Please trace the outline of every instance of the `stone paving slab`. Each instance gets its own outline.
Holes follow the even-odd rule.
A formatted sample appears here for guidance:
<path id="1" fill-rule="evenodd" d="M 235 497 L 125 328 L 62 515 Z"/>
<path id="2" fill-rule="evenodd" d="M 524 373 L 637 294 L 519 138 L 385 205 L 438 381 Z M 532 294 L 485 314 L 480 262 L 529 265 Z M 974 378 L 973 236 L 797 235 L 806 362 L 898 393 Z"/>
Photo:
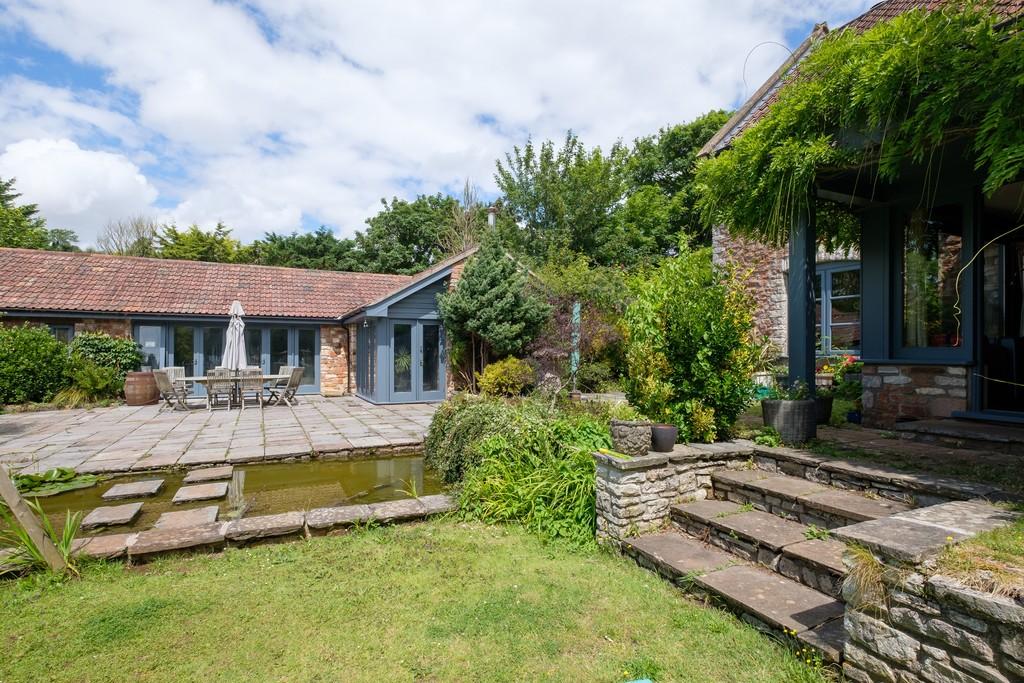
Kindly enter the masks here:
<path id="1" fill-rule="evenodd" d="M 750 482 L 745 486 L 761 493 L 784 499 L 795 500 L 807 495 L 831 490 L 827 486 L 801 478 L 785 475 L 777 475 Z"/>
<path id="2" fill-rule="evenodd" d="M 898 519 L 913 520 L 923 524 L 935 526 L 950 532 L 972 535 L 992 530 L 998 527 L 1011 524 L 1024 516 L 1020 513 L 996 507 L 984 501 L 956 501 L 902 512 L 893 516 Z"/>
<path id="3" fill-rule="evenodd" d="M 823 653 L 827 661 L 839 662 L 847 639 L 846 631 L 843 618 L 835 618 L 821 625 L 797 634 L 797 639 Z"/>
<path id="4" fill-rule="evenodd" d="M 230 479 L 233 475 L 234 467 L 230 465 L 190 470 L 183 480 L 182 484 L 194 484 L 226 479 Z"/>
<path id="5" fill-rule="evenodd" d="M 49 411 L 31 414 L 0 415 L 0 434 L 12 436 L 0 441 L 0 460 L 19 470 L 41 472 L 56 466 L 71 466 L 81 473 L 108 473 L 147 470 L 174 466 L 245 462 L 310 455 L 313 451 L 334 453 L 357 449 L 416 447 L 422 444 L 435 404 L 376 406 L 354 397 L 327 398 L 303 395 L 296 406 L 273 406 L 261 411 L 222 411 L 211 414 L 202 409 L 187 412 L 161 411 L 158 405 L 137 407 L 123 406 L 85 410 Z"/>
<path id="6" fill-rule="evenodd" d="M 129 524 L 140 514 L 143 503 L 137 502 L 120 505 L 98 507 L 85 516 L 81 523 L 82 529 Z"/>
<path id="7" fill-rule="evenodd" d="M 685 503 L 672 507 L 674 513 L 683 515 L 703 521 L 709 520 L 724 515 L 729 515 L 737 513 L 741 507 L 737 504 L 732 502 L 711 499 L 689 503 Z"/>
<path id="8" fill-rule="evenodd" d="M 215 548 L 223 545 L 225 539 L 224 530 L 225 524 L 216 522 L 197 526 L 182 528 L 155 529 L 139 532 L 133 542 L 128 545 L 128 553 L 130 558 L 140 558 L 164 552 L 208 547 Z"/>
<path id="9" fill-rule="evenodd" d="M 841 540 L 860 544 L 885 557 L 901 562 L 917 564 L 939 553 L 946 543 L 959 541 L 968 538 L 967 534 L 952 532 L 937 526 L 929 526 L 912 519 L 899 519 L 895 517 L 890 517 L 863 522 L 833 530 L 833 535 Z"/>
<path id="10" fill-rule="evenodd" d="M 216 482 L 211 483 L 183 486 L 177 490 L 172 499 L 173 503 L 178 504 L 198 501 L 219 499 L 225 497 L 228 491 L 228 482 Z"/>
<path id="11" fill-rule="evenodd" d="M 765 547 L 777 552 L 787 546 L 804 541 L 806 527 L 802 524 L 781 518 L 766 512 L 756 510 L 713 519 L 708 522 L 719 528 L 756 542 L 758 546 Z"/>
<path id="12" fill-rule="evenodd" d="M 125 556 L 127 552 L 127 545 L 134 540 L 137 534 L 133 533 L 121 533 L 79 538 L 74 541 L 72 551 L 75 554 L 104 559 L 117 559 Z"/>
<path id="13" fill-rule="evenodd" d="M 151 479 L 115 485 L 102 494 L 102 499 L 109 500 L 155 496 L 163 487 L 164 479 Z"/>
<path id="14" fill-rule="evenodd" d="M 425 506 L 417 499 L 399 500 L 369 504 L 371 518 L 380 523 L 391 523 L 423 518 L 427 515 Z"/>
<path id="15" fill-rule="evenodd" d="M 707 572 L 727 567 L 739 561 L 736 557 L 714 547 L 672 531 L 632 538 L 625 540 L 626 545 L 645 557 L 659 567 L 660 571 L 674 579 L 683 576 Z"/>
<path id="16" fill-rule="evenodd" d="M 798 500 L 806 506 L 827 512 L 849 520 L 858 521 L 865 521 L 889 516 L 909 509 L 909 506 L 892 500 L 879 498 L 870 498 L 861 494 L 829 488 L 824 490 L 799 496 Z"/>
<path id="17" fill-rule="evenodd" d="M 847 546 L 843 543 L 833 539 L 812 539 L 785 546 L 783 550 L 784 556 L 793 557 L 843 576 L 848 572 L 842 559 Z"/>
<path id="18" fill-rule="evenodd" d="M 368 505 L 353 505 L 347 506 L 319 508 L 306 512 L 306 523 L 309 528 L 317 530 L 324 530 L 342 526 L 348 526 L 363 522 L 369 519 L 371 513 Z"/>
<path id="19" fill-rule="evenodd" d="M 445 494 L 433 494 L 435 495 L 422 496 L 418 499 L 423 506 L 425 515 L 429 516 L 454 511 L 457 507 L 457 503 L 449 496 Z"/>
<path id="20" fill-rule="evenodd" d="M 299 533 L 303 530 L 305 519 L 305 513 L 300 511 L 270 515 L 251 517 L 232 521 L 226 526 L 225 536 L 229 541 L 239 542 Z"/>
<path id="21" fill-rule="evenodd" d="M 734 566 L 694 578 L 695 582 L 745 612 L 752 614 L 771 626 L 780 629 L 789 629 L 799 633 L 820 626 L 833 619 L 842 618 L 844 611 L 843 603 L 796 582 L 764 569 L 747 566 Z"/>
<path id="22" fill-rule="evenodd" d="M 165 512 L 161 514 L 154 524 L 154 528 L 165 529 L 179 529 L 206 524 L 217 521 L 219 514 L 218 505 L 200 507 L 189 510 Z"/>

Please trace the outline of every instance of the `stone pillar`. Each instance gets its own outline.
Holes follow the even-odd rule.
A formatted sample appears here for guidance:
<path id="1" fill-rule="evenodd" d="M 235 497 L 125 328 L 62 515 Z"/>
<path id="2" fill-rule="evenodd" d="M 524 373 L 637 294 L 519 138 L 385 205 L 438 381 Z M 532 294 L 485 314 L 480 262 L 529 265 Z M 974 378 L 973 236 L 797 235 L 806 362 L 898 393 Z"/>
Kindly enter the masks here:
<path id="1" fill-rule="evenodd" d="M 788 325 L 789 380 L 791 385 L 800 382 L 806 385 L 812 398 L 815 390 L 815 312 L 814 289 L 816 278 L 816 233 L 814 207 L 814 197 L 808 192 L 807 208 L 798 210 L 792 220 L 789 238 Z"/>

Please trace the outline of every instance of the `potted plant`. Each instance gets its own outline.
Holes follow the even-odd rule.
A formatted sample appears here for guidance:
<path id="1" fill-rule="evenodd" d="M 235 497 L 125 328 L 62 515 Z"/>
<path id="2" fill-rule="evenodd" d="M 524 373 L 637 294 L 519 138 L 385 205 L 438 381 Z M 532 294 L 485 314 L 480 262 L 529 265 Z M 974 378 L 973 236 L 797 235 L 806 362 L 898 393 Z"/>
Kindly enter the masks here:
<path id="1" fill-rule="evenodd" d="M 783 443 L 792 444 L 804 443 L 816 437 L 817 417 L 817 402 L 809 397 L 809 392 L 805 384 L 798 383 L 787 389 L 775 386 L 771 395 L 761 401 L 763 419 L 765 426 L 775 429 L 779 434 Z"/>
<path id="2" fill-rule="evenodd" d="M 754 359 L 754 371 L 752 375 L 752 380 L 760 393 L 763 389 L 770 389 L 775 382 L 775 374 L 776 366 L 779 355 L 779 348 L 766 334 L 757 347 L 757 354 Z"/>
<path id="3" fill-rule="evenodd" d="M 815 397 L 817 424 L 822 425 L 826 425 L 830 423 L 832 415 L 834 402 L 834 385 L 830 384 L 826 387 L 817 386 Z"/>

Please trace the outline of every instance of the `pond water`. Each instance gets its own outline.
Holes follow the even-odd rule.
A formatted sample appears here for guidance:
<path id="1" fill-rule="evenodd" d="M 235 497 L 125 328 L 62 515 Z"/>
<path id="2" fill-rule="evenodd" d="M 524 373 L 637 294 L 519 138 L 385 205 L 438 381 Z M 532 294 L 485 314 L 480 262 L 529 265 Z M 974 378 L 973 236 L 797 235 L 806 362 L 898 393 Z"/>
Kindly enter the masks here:
<path id="1" fill-rule="evenodd" d="M 143 501 L 142 512 L 133 524 L 79 533 L 86 535 L 149 529 L 162 513 L 218 505 L 221 520 L 325 507 L 361 504 L 408 498 L 413 494 L 424 495 L 439 493 L 442 485 L 436 475 L 425 467 L 421 456 L 348 461 L 320 460 L 271 464 L 235 465 L 232 487 L 227 498 L 217 501 L 201 501 L 176 505 L 170 501 L 181 484 L 186 472 L 150 472 L 110 478 L 90 488 L 76 490 L 38 499 L 55 525 L 61 528 L 67 510 L 86 514 L 94 508 Z M 157 478 L 164 479 L 164 486 L 157 496 L 104 502 L 101 495 L 116 484 Z"/>

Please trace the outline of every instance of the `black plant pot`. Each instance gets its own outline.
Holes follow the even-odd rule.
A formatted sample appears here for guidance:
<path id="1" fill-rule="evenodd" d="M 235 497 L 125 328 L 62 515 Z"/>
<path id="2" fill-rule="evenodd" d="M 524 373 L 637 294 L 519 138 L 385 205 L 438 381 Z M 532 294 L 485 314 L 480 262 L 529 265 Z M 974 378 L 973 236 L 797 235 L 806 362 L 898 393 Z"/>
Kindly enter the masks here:
<path id="1" fill-rule="evenodd" d="M 830 422 L 833 410 L 833 396 L 820 396 L 815 398 L 816 406 L 817 424 L 822 425 L 826 425 Z"/>
<path id="2" fill-rule="evenodd" d="M 776 430 L 780 435 L 782 442 L 788 444 L 801 444 L 816 438 L 817 416 L 817 402 L 813 399 L 799 400 L 765 399 L 761 401 L 764 424 Z"/>
<path id="3" fill-rule="evenodd" d="M 652 440 L 651 450 L 658 452 L 672 452 L 678 436 L 678 429 L 675 425 L 665 424 L 655 424 L 651 426 Z"/>
<path id="4" fill-rule="evenodd" d="M 848 423 L 855 424 L 861 424 L 862 420 L 862 413 L 858 410 L 848 411 L 846 418 Z"/>

